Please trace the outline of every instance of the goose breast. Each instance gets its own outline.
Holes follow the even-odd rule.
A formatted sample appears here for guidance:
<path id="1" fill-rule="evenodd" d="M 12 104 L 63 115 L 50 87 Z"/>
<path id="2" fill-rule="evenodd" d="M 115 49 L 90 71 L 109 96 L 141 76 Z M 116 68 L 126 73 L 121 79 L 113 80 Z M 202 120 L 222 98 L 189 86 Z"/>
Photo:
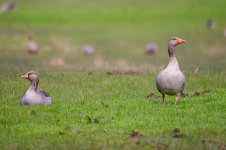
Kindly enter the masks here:
<path id="1" fill-rule="evenodd" d="M 185 87 L 185 78 L 183 74 L 180 70 L 174 70 L 164 69 L 158 74 L 156 82 L 156 86 L 159 92 L 163 94 L 172 95 L 174 95 L 178 93 L 182 93 Z"/>
<path id="2" fill-rule="evenodd" d="M 24 104 L 50 104 L 51 102 L 51 98 L 49 97 L 47 97 L 39 92 L 32 90 L 28 90 L 23 96 L 21 100 L 21 103 Z"/>

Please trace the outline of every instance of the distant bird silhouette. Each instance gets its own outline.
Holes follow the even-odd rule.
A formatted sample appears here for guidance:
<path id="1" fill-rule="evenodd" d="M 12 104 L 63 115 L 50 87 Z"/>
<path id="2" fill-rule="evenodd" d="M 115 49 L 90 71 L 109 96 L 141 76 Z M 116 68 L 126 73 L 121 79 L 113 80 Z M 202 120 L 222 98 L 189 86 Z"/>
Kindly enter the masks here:
<path id="1" fill-rule="evenodd" d="M 90 45 L 91 44 L 87 44 L 83 46 L 81 50 L 82 50 L 83 54 L 88 55 L 93 55 L 95 53 L 95 49 L 94 46 Z"/>
<path id="2" fill-rule="evenodd" d="M 156 53 L 158 50 L 158 46 L 157 45 L 153 43 L 149 43 L 146 47 L 145 49 L 145 53 L 149 56 L 153 56 L 155 53 L 156 55 Z"/>
<path id="3" fill-rule="evenodd" d="M 37 54 L 39 50 L 38 48 L 38 44 L 33 40 L 33 33 L 28 33 L 27 38 L 28 38 L 27 49 L 29 54 Z"/>
<path id="4" fill-rule="evenodd" d="M 16 6 L 17 5 L 13 2 L 7 2 L 3 4 L 2 4 L 0 8 L 0 13 L 6 13 L 12 11 Z"/>
<path id="5" fill-rule="evenodd" d="M 226 26 L 224 29 L 224 37 L 226 37 Z"/>
<path id="6" fill-rule="evenodd" d="M 216 24 L 216 22 L 212 19 L 208 19 L 207 22 L 207 28 L 211 28 L 209 29 L 215 28 Z"/>

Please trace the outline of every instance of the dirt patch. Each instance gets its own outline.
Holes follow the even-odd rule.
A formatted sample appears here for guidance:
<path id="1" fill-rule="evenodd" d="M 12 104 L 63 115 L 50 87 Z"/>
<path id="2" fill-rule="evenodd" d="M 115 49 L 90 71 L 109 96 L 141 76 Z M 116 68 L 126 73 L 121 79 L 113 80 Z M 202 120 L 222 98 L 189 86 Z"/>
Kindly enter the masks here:
<path id="1" fill-rule="evenodd" d="M 190 94 L 186 93 L 183 93 L 179 96 L 184 97 L 194 97 L 201 96 L 206 94 L 210 94 L 208 93 L 212 92 L 208 89 L 206 89 L 202 91 L 197 92 L 199 91 L 196 91 Z"/>
<path id="2" fill-rule="evenodd" d="M 147 145 L 153 144 L 153 142 L 149 137 L 148 139 L 146 138 L 147 139 L 142 140 L 144 139 L 140 140 L 137 140 L 136 145 L 142 146 L 143 147 Z"/>
<path id="3" fill-rule="evenodd" d="M 100 122 L 99 118 L 98 118 L 87 116 L 87 123 L 100 123 Z"/>
<path id="4" fill-rule="evenodd" d="M 180 131 L 179 128 L 175 128 L 172 132 L 172 136 L 175 138 L 179 138 L 184 136 L 183 135 Z"/>
<path id="5" fill-rule="evenodd" d="M 211 91 L 208 89 L 206 89 L 202 91 L 196 91 L 190 94 L 186 93 L 182 93 L 181 96 L 182 97 L 195 97 L 205 95 L 205 94 L 209 94 Z"/>
<path id="6" fill-rule="evenodd" d="M 60 135 L 64 135 L 67 134 L 63 131 L 59 131 L 58 134 Z"/>
<path id="7" fill-rule="evenodd" d="M 96 68 L 103 68 L 107 66 L 108 64 L 102 57 L 98 56 L 97 59 L 96 57 L 93 63 L 95 67 Z"/>
<path id="8" fill-rule="evenodd" d="M 109 72 L 111 71 L 109 71 L 108 70 L 107 75 L 119 76 L 126 75 L 141 75 L 144 73 L 140 72 L 129 71 L 125 72 L 113 71 Z"/>
<path id="9" fill-rule="evenodd" d="M 106 104 L 102 102 L 102 104 L 101 102 L 102 107 L 107 108 L 109 108 L 109 105 Z"/>
<path id="10" fill-rule="evenodd" d="M 35 110 L 31 110 L 29 113 L 29 114 L 34 115 L 38 114 L 37 113 Z"/>
<path id="11" fill-rule="evenodd" d="M 148 94 L 147 97 L 148 98 L 155 98 L 156 99 L 161 97 L 157 95 L 156 95 L 152 92 Z"/>
<path id="12" fill-rule="evenodd" d="M 211 91 L 209 89 L 205 89 L 205 90 L 199 92 L 197 91 L 194 92 L 189 94 L 190 93 L 183 93 L 185 92 L 181 93 L 180 97 L 186 98 L 187 97 L 194 97 L 201 96 L 207 94 L 209 94 Z M 156 95 L 152 92 L 150 92 L 147 96 L 147 98 L 152 98 L 156 99 L 161 97 L 162 96 Z"/>
<path id="13" fill-rule="evenodd" d="M 53 40 L 52 38 L 52 45 L 56 48 L 66 53 L 70 53 L 74 51 L 76 51 L 75 45 L 73 45 L 67 41 L 68 40 L 58 38 L 54 38 Z"/>
<path id="14" fill-rule="evenodd" d="M 192 95 L 193 97 L 200 96 L 210 93 L 210 90 L 208 89 L 206 90 L 205 90 L 198 92 L 197 91 L 192 93 Z"/>
<path id="15" fill-rule="evenodd" d="M 132 134 L 131 132 L 130 137 L 134 138 L 137 137 L 142 137 L 143 135 L 144 134 L 139 131 L 132 131 Z"/>
<path id="16" fill-rule="evenodd" d="M 179 96 L 184 97 L 188 97 L 190 95 L 187 93 L 183 93 L 185 92 L 181 93 L 181 95 Z"/>
<path id="17" fill-rule="evenodd" d="M 48 63 L 53 67 L 58 67 L 66 65 L 65 64 L 65 62 L 63 58 L 54 58 Z"/>
<path id="18" fill-rule="evenodd" d="M 212 144 L 213 146 L 214 141 L 210 140 L 204 140 L 202 141 L 203 143 L 203 148 L 207 150 L 212 149 Z"/>
<path id="19" fill-rule="evenodd" d="M 93 124 L 103 123 L 108 121 L 108 119 L 104 117 L 93 117 L 87 116 L 87 123 L 95 123 Z"/>
<path id="20" fill-rule="evenodd" d="M 156 145 L 156 149 L 159 150 L 165 150 L 169 149 L 169 145 L 164 143 L 159 143 Z"/>
<path id="21" fill-rule="evenodd" d="M 226 150 L 226 142 L 225 144 L 221 144 L 218 146 L 219 150 Z"/>

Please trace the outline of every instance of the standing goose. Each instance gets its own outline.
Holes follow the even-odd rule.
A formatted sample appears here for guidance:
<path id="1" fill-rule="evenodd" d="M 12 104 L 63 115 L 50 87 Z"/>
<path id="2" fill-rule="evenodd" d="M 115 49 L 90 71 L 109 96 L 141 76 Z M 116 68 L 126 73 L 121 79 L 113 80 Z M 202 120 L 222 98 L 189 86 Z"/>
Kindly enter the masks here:
<path id="1" fill-rule="evenodd" d="M 38 88 L 39 79 L 38 75 L 35 71 L 31 71 L 26 74 L 20 77 L 27 79 L 31 81 L 31 84 L 27 91 L 23 94 L 20 100 L 20 103 L 24 105 L 29 104 L 51 104 L 51 99 L 48 95 L 44 90 L 40 90 L 36 89 Z"/>
<path id="2" fill-rule="evenodd" d="M 176 37 L 172 37 L 169 41 L 168 46 L 169 62 L 165 69 L 161 70 L 157 76 L 156 82 L 156 86 L 158 90 L 162 95 L 162 101 L 164 105 L 164 102 L 165 94 L 168 95 L 175 95 L 175 106 L 181 94 L 182 93 L 185 87 L 185 78 L 183 74 L 180 70 L 179 65 L 176 58 L 175 50 L 175 46 L 176 46 L 182 43 L 184 43 L 187 41 Z"/>
<path id="3" fill-rule="evenodd" d="M 28 33 L 27 38 L 28 38 L 27 49 L 30 55 L 31 54 L 37 54 L 39 50 L 38 45 L 33 39 L 33 33 Z"/>

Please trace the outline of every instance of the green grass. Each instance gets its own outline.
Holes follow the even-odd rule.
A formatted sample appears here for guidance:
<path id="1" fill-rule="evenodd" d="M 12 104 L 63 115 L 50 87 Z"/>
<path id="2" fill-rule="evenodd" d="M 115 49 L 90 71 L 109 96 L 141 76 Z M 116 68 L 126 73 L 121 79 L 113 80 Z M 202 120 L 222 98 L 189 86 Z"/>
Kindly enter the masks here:
<path id="1" fill-rule="evenodd" d="M 203 149 L 203 139 L 212 141 L 211 149 L 219 149 L 220 145 L 225 144 L 226 138 L 226 74 L 226 58 L 225 39 L 223 35 L 223 28 L 225 24 L 226 2 L 222 0 L 212 2 L 211 0 L 189 1 L 175 0 L 168 2 L 162 0 L 156 1 L 117 0 L 111 2 L 102 0 L 88 1 L 79 0 L 73 1 L 67 0 L 61 1 L 33 1 L 23 0 L 18 2 L 17 9 L 11 13 L 0 15 L 0 125 L 0 149 L 160 149 L 158 144 L 166 144 L 171 149 Z M 159 95 L 155 87 L 155 77 L 158 72 L 168 61 L 166 50 L 167 42 L 170 36 L 176 36 L 186 39 L 188 43 L 177 47 L 177 56 L 182 70 L 184 71 L 187 83 L 185 91 L 189 96 L 184 98 L 180 98 L 178 105 L 174 107 L 174 97 L 166 96 L 166 104 L 162 105 L 161 98 L 147 98 L 148 93 L 152 92 Z M 48 91 L 53 100 L 52 106 L 19 106 L 19 98 L 29 85 L 28 81 L 20 78 L 20 76 L 30 70 L 37 70 L 40 74 L 40 88 Z M 26 52 L 25 46 L 26 42 L 26 34 L 30 31 L 35 32 L 35 37 L 40 47 L 40 53 L 36 56 L 29 56 Z M 143 50 L 148 42 L 156 42 L 159 46 L 159 51 L 154 59 L 145 56 Z M 84 43 L 92 43 L 98 51 L 95 56 L 87 58 L 81 54 L 80 49 Z M 137 75 L 110 76 L 105 72 L 114 70 L 120 72 L 131 71 L 142 73 Z M 206 30 L 206 18 L 214 18 L 217 22 L 217 27 L 212 30 Z M 65 60 L 65 66 L 52 67 L 50 61 L 55 58 L 61 58 Z M 179 128 L 183 136 L 179 138 L 172 137 L 173 128 Z M 129 137 L 133 130 L 141 132 L 144 136 L 135 138 Z M 200 92 L 204 90 L 210 90 L 210 92 L 199 96 L 191 96 L 195 92 Z M 99 66 L 94 63 L 100 59 L 105 63 Z"/>
<path id="2" fill-rule="evenodd" d="M 212 83 L 209 94 L 202 95 L 198 97 L 191 97 L 181 98 L 178 105 L 174 107 L 174 102 L 173 97 L 166 97 L 166 104 L 163 106 L 160 99 L 146 98 L 146 95 L 151 91 L 157 94 L 157 91 L 154 86 L 154 74 L 148 74 L 133 76 L 111 76 L 101 73 L 90 75 L 84 72 L 62 71 L 42 73 L 40 87 L 46 89 L 51 95 L 53 99 L 53 104 L 49 106 L 18 106 L 18 100 L 20 95 L 26 88 L 28 83 L 23 81 L 23 79 L 14 78 L 5 76 L 1 77 L 1 93 L 5 98 L 1 100 L 1 116 L 0 114 L 1 128 L 1 149 L 44 149 L 66 148 L 83 149 L 116 149 L 120 148 L 125 149 L 135 149 L 142 148 L 146 149 L 155 148 L 156 144 L 161 143 L 169 144 L 170 149 L 202 149 L 202 140 L 214 140 L 213 149 L 225 142 L 225 95 L 225 77 L 218 75 L 214 76 L 210 79 L 208 75 L 198 75 L 186 74 L 188 84 L 186 90 L 190 95 L 195 91 L 200 91 L 206 89 L 208 84 Z M 179 128 L 184 135 L 182 138 L 172 138 L 171 131 L 175 128 Z M 137 130 L 143 133 L 145 137 L 137 138 L 131 138 L 129 134 L 133 131 L 131 130 Z M 19 72 L 14 72 L 15 76 L 19 76 Z"/>

